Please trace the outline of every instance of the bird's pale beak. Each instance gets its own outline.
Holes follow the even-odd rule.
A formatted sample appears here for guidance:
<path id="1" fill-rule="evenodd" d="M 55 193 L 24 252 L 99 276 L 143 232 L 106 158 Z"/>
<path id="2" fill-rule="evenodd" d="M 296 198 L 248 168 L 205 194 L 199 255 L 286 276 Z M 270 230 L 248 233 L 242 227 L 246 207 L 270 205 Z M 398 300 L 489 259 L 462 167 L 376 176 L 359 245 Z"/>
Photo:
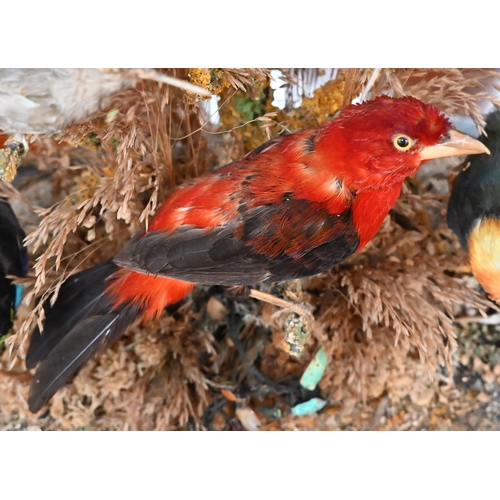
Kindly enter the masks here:
<path id="1" fill-rule="evenodd" d="M 481 142 L 467 135 L 454 130 L 451 130 L 448 137 L 437 145 L 429 146 L 423 148 L 420 153 L 420 158 L 423 160 L 429 160 L 444 157 L 464 155 L 490 153 L 489 149 Z"/>

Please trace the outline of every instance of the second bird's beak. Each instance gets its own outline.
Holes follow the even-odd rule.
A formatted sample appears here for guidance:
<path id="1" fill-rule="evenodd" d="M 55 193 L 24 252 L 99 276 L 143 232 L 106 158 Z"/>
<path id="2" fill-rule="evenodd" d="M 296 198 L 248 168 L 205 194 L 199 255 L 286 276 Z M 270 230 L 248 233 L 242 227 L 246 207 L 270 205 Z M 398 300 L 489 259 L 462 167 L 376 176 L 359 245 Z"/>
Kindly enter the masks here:
<path id="1" fill-rule="evenodd" d="M 420 158 L 423 160 L 429 160 L 444 157 L 464 155 L 490 153 L 489 149 L 481 142 L 467 135 L 454 130 L 451 130 L 448 137 L 438 144 L 436 145 L 424 147 L 420 152 Z"/>

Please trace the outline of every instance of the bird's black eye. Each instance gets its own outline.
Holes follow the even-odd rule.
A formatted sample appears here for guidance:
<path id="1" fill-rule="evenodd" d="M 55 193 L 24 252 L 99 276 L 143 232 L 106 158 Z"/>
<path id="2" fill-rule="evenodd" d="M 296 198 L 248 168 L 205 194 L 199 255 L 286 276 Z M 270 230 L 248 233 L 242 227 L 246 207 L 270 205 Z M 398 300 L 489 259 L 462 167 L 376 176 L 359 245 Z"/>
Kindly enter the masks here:
<path id="1" fill-rule="evenodd" d="M 402 134 L 397 134 L 397 135 L 393 137 L 393 145 L 400 151 L 407 151 L 413 146 L 415 142 L 413 139 L 406 135 Z"/>

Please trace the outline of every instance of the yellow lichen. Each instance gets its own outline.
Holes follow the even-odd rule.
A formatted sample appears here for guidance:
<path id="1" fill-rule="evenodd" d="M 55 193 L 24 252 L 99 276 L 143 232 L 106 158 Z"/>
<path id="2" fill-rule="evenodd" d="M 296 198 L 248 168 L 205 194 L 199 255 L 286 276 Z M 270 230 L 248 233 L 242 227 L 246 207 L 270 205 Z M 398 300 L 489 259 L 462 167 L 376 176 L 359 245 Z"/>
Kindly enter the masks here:
<path id="1" fill-rule="evenodd" d="M 190 68 L 188 75 L 188 79 L 192 83 L 208 90 L 214 95 L 218 95 L 225 89 L 231 85 L 223 71 L 219 69 L 205 68 Z M 188 93 L 189 100 L 195 102 L 201 99 L 206 100 L 212 97 L 201 96 L 198 94 L 194 94 Z"/>
<path id="2" fill-rule="evenodd" d="M 3 149 L 0 149 L 0 179 L 7 182 L 12 182 L 16 176 L 17 170 L 26 154 L 26 146 L 20 142 L 13 142 L 5 145 Z"/>
<path id="3" fill-rule="evenodd" d="M 343 103 L 345 84 L 344 80 L 338 78 L 328 82 L 316 90 L 311 98 L 304 97 L 301 106 L 292 111 L 287 118 L 287 123 L 291 124 L 294 130 L 298 130 L 317 126 L 333 116 L 339 110 Z"/>

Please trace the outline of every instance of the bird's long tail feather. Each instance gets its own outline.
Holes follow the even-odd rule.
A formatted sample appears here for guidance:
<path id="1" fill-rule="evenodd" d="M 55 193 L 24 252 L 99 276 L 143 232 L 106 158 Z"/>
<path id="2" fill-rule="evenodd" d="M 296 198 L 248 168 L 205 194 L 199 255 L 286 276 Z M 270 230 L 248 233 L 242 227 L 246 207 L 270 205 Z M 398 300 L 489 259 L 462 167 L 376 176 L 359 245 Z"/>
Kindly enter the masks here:
<path id="1" fill-rule="evenodd" d="M 70 277 L 61 287 L 58 299 L 53 307 L 47 306 L 44 331 L 35 330 L 27 353 L 26 364 L 27 368 L 32 368 L 39 364 L 31 383 L 28 403 L 30 411 L 37 413 L 57 391 L 71 378 L 76 375 L 92 356 L 102 348 L 109 346 L 119 338 L 140 313 L 140 306 L 125 303 L 116 308 L 112 308 L 112 298 L 105 292 L 107 278 L 116 272 L 117 266 L 110 260 Z"/>
<path id="2" fill-rule="evenodd" d="M 130 324 L 137 316 L 139 309 L 135 306 L 123 308 L 107 314 L 87 318 L 70 331 L 49 353 L 39 366 L 31 382 L 30 393 L 28 401 L 29 409 L 34 413 L 38 412 L 59 389 L 71 378 L 76 375 L 95 353 L 103 347 L 110 345 L 119 338 Z"/>
<path id="3" fill-rule="evenodd" d="M 34 330 L 26 359 L 26 368 L 31 369 L 39 365 L 32 380 L 28 402 L 30 410 L 35 413 L 39 411 L 57 391 L 71 378 L 76 375 L 92 356 L 102 348 L 107 347 L 118 340 L 132 322 L 138 317 L 144 320 L 161 313 L 165 306 L 179 301 L 192 290 L 194 284 L 182 281 L 139 274 L 119 267 L 110 260 L 71 276 L 61 287 L 57 300 L 53 306 L 47 305 L 45 309 L 46 318 L 43 332 Z"/>
<path id="4" fill-rule="evenodd" d="M 45 312 L 46 318 L 43 333 L 37 328 L 33 333 L 26 357 L 26 368 L 31 369 L 44 360 L 50 352 L 73 328 L 86 318 L 109 311 L 111 303 L 105 294 L 106 279 L 119 268 L 109 260 L 72 276 L 62 285 L 56 302 L 53 307 L 48 306 L 48 301 L 45 306 Z"/>

